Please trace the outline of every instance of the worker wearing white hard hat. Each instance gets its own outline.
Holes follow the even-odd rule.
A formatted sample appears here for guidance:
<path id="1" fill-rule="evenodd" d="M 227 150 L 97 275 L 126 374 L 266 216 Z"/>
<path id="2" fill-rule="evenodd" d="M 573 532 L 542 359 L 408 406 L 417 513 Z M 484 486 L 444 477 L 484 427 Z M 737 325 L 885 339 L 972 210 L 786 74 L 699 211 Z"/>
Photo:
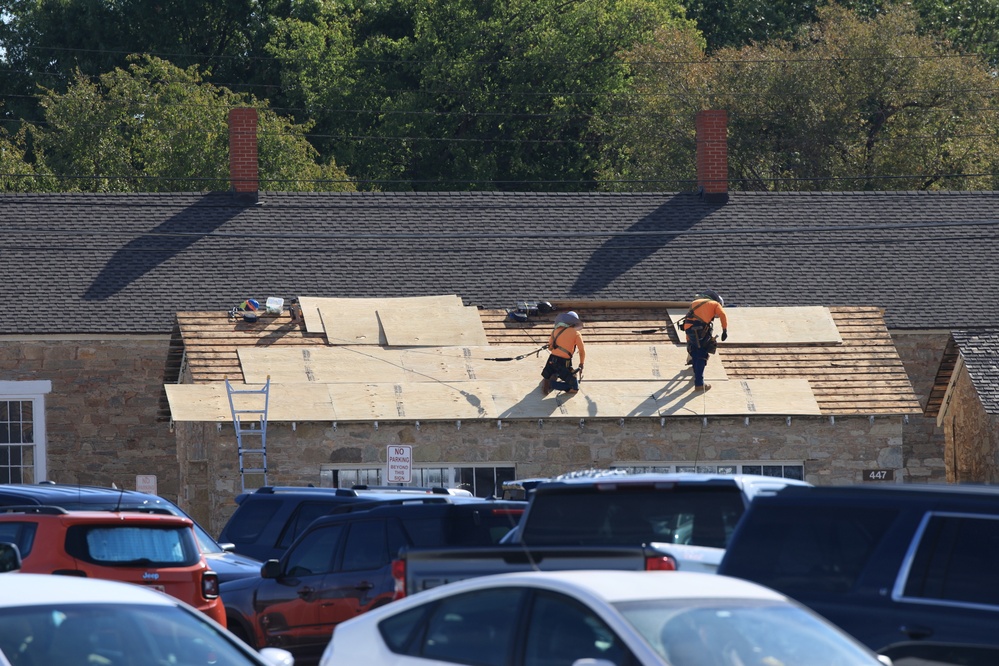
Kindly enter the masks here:
<path id="1" fill-rule="evenodd" d="M 564 391 L 569 394 L 576 394 L 579 389 L 579 381 L 577 375 L 582 373 L 585 359 L 585 348 L 580 331 L 582 323 L 577 313 L 573 311 L 558 314 L 555 320 L 555 325 L 547 344 L 550 355 L 542 372 L 542 394 L 547 395 L 554 389 Z M 574 370 L 572 366 L 572 359 L 577 350 L 579 354 L 579 367 Z"/>

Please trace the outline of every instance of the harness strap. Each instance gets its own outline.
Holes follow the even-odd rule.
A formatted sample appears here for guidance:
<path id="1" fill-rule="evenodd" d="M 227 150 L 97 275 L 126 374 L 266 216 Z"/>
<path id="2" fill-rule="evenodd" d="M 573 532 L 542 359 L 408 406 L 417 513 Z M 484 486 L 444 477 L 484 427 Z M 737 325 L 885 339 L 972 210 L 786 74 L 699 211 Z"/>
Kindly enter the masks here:
<path id="1" fill-rule="evenodd" d="M 557 349 L 561 350 L 570 355 L 568 361 L 573 357 L 573 352 L 557 344 L 558 339 L 569 327 L 564 327 L 556 334 L 554 334 L 552 339 L 549 345 L 549 350 L 553 351 Z"/>

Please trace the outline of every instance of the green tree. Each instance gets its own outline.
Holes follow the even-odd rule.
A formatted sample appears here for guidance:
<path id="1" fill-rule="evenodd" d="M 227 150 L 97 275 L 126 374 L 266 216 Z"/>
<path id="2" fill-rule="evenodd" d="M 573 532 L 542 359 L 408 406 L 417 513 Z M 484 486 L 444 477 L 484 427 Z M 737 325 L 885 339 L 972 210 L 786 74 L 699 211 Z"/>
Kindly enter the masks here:
<path id="1" fill-rule="evenodd" d="M 14 117 L 37 119 L 40 112 L 36 103 L 37 85 L 62 93 L 75 79 L 76 70 L 94 78 L 117 67 L 126 68 L 128 54 L 145 53 L 166 57 L 180 66 L 196 65 L 220 85 L 276 83 L 278 74 L 262 49 L 270 37 L 271 20 L 287 14 L 290 2 L 282 0 L 115 0 L 0 0 L 0 47 L 3 51 L 3 65 L 0 69 L 0 88 Z"/>
<path id="2" fill-rule="evenodd" d="M 710 53 L 724 47 L 738 47 L 778 40 L 792 40 L 800 28 L 818 21 L 820 8 L 837 4 L 867 18 L 889 11 L 894 5 L 913 8 L 918 14 L 917 28 L 921 34 L 934 34 L 945 38 L 964 51 L 982 55 L 994 65 L 999 65 L 999 0 L 841 0 L 837 3 L 829 0 L 775 0 L 763 3 L 753 0 L 686 0 L 687 15 L 694 20 L 706 39 Z"/>
<path id="3" fill-rule="evenodd" d="M 596 140 L 589 123 L 602 99 L 626 89 L 625 71 L 614 54 L 647 40 L 662 25 L 687 25 L 675 0 L 391 0 L 331 8 L 320 4 L 278 25 L 271 50 L 283 63 L 287 88 L 296 91 L 316 122 L 323 149 L 331 151 L 360 180 L 381 181 L 385 189 L 549 189 L 553 187 L 592 187 Z"/>
<path id="4" fill-rule="evenodd" d="M 701 51 L 684 56 L 689 64 L 679 63 L 669 40 L 629 57 L 648 64 L 635 65 L 635 90 L 658 92 L 671 102 L 665 107 L 653 93 L 637 96 L 640 112 L 606 119 L 603 173 L 607 179 L 631 172 L 692 173 L 693 152 L 689 134 L 697 108 L 728 109 L 730 176 L 738 189 L 974 189 L 991 186 L 996 152 L 995 124 L 989 107 L 998 87 L 980 58 L 960 57 L 945 44 L 916 32 L 917 16 L 910 10 L 896 5 L 868 20 L 838 6 L 820 9 L 820 20 L 793 42 L 780 41 L 739 49 L 721 49 L 709 58 Z M 687 137 L 688 161 L 664 158 L 661 148 L 642 141 L 654 131 Z M 695 85 L 687 85 L 693 69 L 701 72 Z M 675 124 L 671 130 L 652 126 L 659 121 Z"/>
<path id="5" fill-rule="evenodd" d="M 44 165 L 31 160 L 28 146 L 31 129 L 23 126 L 16 135 L 12 136 L 4 130 L 0 128 L 0 192 L 41 192 L 58 190 L 57 180 L 51 177 Z"/>
<path id="6" fill-rule="evenodd" d="M 295 124 L 267 109 L 265 104 L 248 95 L 236 93 L 203 81 L 195 66 L 184 70 L 158 58 L 147 57 L 135 60 L 126 70 L 116 69 L 93 81 L 79 72 L 65 93 L 47 91 L 42 100 L 46 124 L 35 131 L 37 145 L 47 167 L 63 179 L 63 188 L 87 191 L 179 191 L 228 189 L 228 110 L 240 106 L 257 107 L 261 189 L 306 191 L 313 190 L 353 190 L 345 174 L 334 162 L 320 164 L 317 153 L 305 137 L 308 125 Z"/>

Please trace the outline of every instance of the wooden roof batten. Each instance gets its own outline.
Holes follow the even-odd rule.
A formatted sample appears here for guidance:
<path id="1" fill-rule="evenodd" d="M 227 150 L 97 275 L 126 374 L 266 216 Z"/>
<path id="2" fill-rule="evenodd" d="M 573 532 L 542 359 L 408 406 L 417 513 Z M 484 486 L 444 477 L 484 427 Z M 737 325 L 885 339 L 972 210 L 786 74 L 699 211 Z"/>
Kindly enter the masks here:
<path id="1" fill-rule="evenodd" d="M 807 379 L 822 417 L 910 415 L 923 412 L 884 321 L 884 311 L 878 307 L 831 307 L 827 308 L 842 340 L 839 344 L 751 345 L 720 344 L 719 354 L 708 364 L 722 363 L 729 380 L 784 379 Z M 294 346 L 301 347 L 328 345 L 323 333 L 309 333 L 302 325 L 292 324 L 288 313 L 261 316 L 256 324 L 230 320 L 225 312 L 179 312 L 176 317 L 183 339 L 189 383 L 200 384 L 244 379 L 238 351 L 242 347 Z M 601 345 L 679 345 L 668 310 L 677 308 L 676 302 L 650 302 L 552 301 L 558 309 L 576 309 L 585 323 L 583 330 L 589 356 L 598 354 Z M 542 346 L 548 337 L 555 314 L 532 316 L 524 323 L 511 321 L 506 310 L 484 309 L 479 311 L 488 344 Z M 526 368 L 511 363 L 511 374 L 521 376 Z"/>

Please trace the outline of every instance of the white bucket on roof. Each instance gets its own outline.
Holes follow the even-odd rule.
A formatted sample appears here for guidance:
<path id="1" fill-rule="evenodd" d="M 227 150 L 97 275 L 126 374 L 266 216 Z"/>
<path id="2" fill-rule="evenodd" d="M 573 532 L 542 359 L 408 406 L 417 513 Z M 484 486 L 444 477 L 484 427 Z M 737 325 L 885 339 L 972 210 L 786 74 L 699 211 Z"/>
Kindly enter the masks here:
<path id="1" fill-rule="evenodd" d="M 284 299 L 280 297 L 268 297 L 265 304 L 266 312 L 272 314 L 279 314 L 283 311 Z"/>

